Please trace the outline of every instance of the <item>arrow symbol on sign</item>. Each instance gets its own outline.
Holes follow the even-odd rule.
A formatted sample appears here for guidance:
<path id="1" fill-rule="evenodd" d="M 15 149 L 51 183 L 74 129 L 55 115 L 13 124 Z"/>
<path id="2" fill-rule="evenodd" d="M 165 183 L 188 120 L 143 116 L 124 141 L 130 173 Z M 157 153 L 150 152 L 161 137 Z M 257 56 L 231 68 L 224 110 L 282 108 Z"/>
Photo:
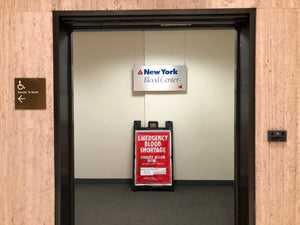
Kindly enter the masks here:
<path id="1" fill-rule="evenodd" d="M 182 89 L 183 88 L 181 84 L 180 86 L 178 87 Z"/>
<path id="2" fill-rule="evenodd" d="M 27 99 L 26 98 L 22 98 L 22 95 L 20 95 L 18 99 L 22 104 L 23 100 Z"/>

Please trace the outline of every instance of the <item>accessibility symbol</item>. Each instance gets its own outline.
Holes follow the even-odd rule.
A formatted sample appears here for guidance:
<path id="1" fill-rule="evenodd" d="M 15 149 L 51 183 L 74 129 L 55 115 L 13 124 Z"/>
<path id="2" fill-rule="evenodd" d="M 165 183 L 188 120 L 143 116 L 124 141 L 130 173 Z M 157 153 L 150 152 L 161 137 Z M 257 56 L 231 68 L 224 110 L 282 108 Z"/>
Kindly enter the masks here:
<path id="1" fill-rule="evenodd" d="M 22 81 L 18 81 L 17 89 L 21 91 L 22 90 L 26 89 L 25 86 L 20 82 Z"/>

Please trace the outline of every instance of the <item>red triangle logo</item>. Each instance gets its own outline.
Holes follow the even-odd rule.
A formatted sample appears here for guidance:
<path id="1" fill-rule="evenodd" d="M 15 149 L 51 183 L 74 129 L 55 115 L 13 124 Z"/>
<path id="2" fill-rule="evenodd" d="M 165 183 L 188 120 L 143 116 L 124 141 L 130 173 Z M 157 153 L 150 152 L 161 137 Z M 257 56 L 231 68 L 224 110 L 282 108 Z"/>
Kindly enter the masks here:
<path id="1" fill-rule="evenodd" d="M 183 88 L 181 84 L 180 86 L 178 87 L 182 89 Z"/>
<path id="2" fill-rule="evenodd" d="M 140 69 L 138 73 L 138 75 L 143 75 L 143 73 L 141 69 Z"/>

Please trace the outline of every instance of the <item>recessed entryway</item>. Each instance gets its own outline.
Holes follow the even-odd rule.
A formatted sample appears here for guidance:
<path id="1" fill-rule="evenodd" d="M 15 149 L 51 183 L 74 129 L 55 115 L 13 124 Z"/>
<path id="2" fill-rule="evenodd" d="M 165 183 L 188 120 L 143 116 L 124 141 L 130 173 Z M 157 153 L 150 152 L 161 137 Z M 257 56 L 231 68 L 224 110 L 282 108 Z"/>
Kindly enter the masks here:
<path id="1" fill-rule="evenodd" d="M 54 17 L 55 31 L 54 35 L 55 41 L 55 110 L 56 166 L 56 224 L 74 224 L 74 154 L 74 147 L 73 126 L 74 122 L 73 111 L 73 88 L 72 53 L 73 30 L 81 29 L 92 30 L 98 29 L 116 31 L 132 29 L 139 30 L 166 30 L 175 29 L 184 34 L 183 37 L 187 38 L 189 30 L 212 27 L 220 29 L 224 27 L 234 29 L 235 43 L 235 84 L 231 84 L 235 88 L 234 115 L 235 125 L 231 124 L 234 129 L 234 146 L 235 214 L 236 224 L 251 224 L 254 219 L 254 175 L 253 170 L 254 166 L 253 141 L 254 130 L 254 42 L 253 19 L 256 11 L 250 10 L 232 10 L 226 11 L 218 10 L 201 11 L 197 10 L 187 11 L 150 11 L 120 12 L 96 12 L 92 15 L 85 12 L 55 12 Z M 156 108 L 161 104 L 154 104 L 165 98 L 154 94 L 148 96 L 148 105 L 151 111 L 144 110 L 143 120 L 146 124 L 145 114 L 152 112 L 158 120 L 163 120 L 162 114 L 156 113 Z M 184 22 L 191 25 L 187 28 L 177 25 L 166 28 L 165 24 L 180 24 Z M 177 174 L 184 177 L 182 168 L 178 167 Z M 179 124 L 178 134 L 185 129 Z M 131 93 L 134 98 L 143 98 L 139 95 L 135 96 Z M 185 157 L 180 156 L 178 164 Z M 144 95 L 144 107 L 147 100 Z M 99 164 L 105 166 L 105 161 Z M 181 94 L 178 98 L 186 96 Z M 181 164 L 186 166 L 186 161 Z M 215 82 L 216 87 L 219 82 Z M 172 99 L 176 95 L 171 95 Z M 185 99 L 182 104 L 186 104 Z M 132 112 L 127 115 L 132 116 Z M 190 170 L 187 174 L 192 174 Z M 198 31 L 189 31 L 193 33 Z M 124 163 L 129 167 L 128 163 Z"/>
<path id="2" fill-rule="evenodd" d="M 75 193 L 75 219 L 76 225 L 95 224 L 105 220 L 105 224 L 130 224 L 172 224 L 182 224 L 185 218 L 190 218 L 187 222 L 191 224 L 216 224 L 230 225 L 234 224 L 234 117 L 235 41 L 236 31 L 232 29 L 220 30 L 135 31 L 85 32 L 73 32 L 74 139 Z M 173 177 L 176 184 L 174 193 L 146 192 L 132 193 L 129 183 L 132 178 L 133 162 L 133 120 L 140 120 L 144 127 L 150 121 L 157 120 L 162 127 L 165 121 L 172 121 L 174 126 L 173 143 Z M 132 70 L 135 65 L 185 65 L 187 69 L 187 90 L 183 92 L 148 92 L 134 91 Z M 153 75 L 155 79 L 164 75 Z"/>

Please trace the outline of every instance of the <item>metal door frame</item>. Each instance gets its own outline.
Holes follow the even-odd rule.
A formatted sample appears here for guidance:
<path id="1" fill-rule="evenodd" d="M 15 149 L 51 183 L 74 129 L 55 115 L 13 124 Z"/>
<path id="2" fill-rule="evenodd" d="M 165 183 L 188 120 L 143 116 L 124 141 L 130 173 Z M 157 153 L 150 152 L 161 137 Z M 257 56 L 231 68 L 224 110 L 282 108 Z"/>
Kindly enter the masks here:
<path id="1" fill-rule="evenodd" d="M 255 37 L 256 9 L 199 9 L 195 10 L 165 10 L 85 11 L 53 11 L 54 79 L 54 125 L 55 157 L 55 225 L 74 225 L 74 130 L 73 113 L 72 38 L 72 31 L 77 30 L 89 31 L 104 30 L 116 31 L 125 30 L 162 30 L 205 29 L 221 29 L 234 28 L 236 32 L 236 41 L 235 102 L 235 142 L 234 146 L 235 164 L 235 225 L 255 225 L 255 219 Z"/>

